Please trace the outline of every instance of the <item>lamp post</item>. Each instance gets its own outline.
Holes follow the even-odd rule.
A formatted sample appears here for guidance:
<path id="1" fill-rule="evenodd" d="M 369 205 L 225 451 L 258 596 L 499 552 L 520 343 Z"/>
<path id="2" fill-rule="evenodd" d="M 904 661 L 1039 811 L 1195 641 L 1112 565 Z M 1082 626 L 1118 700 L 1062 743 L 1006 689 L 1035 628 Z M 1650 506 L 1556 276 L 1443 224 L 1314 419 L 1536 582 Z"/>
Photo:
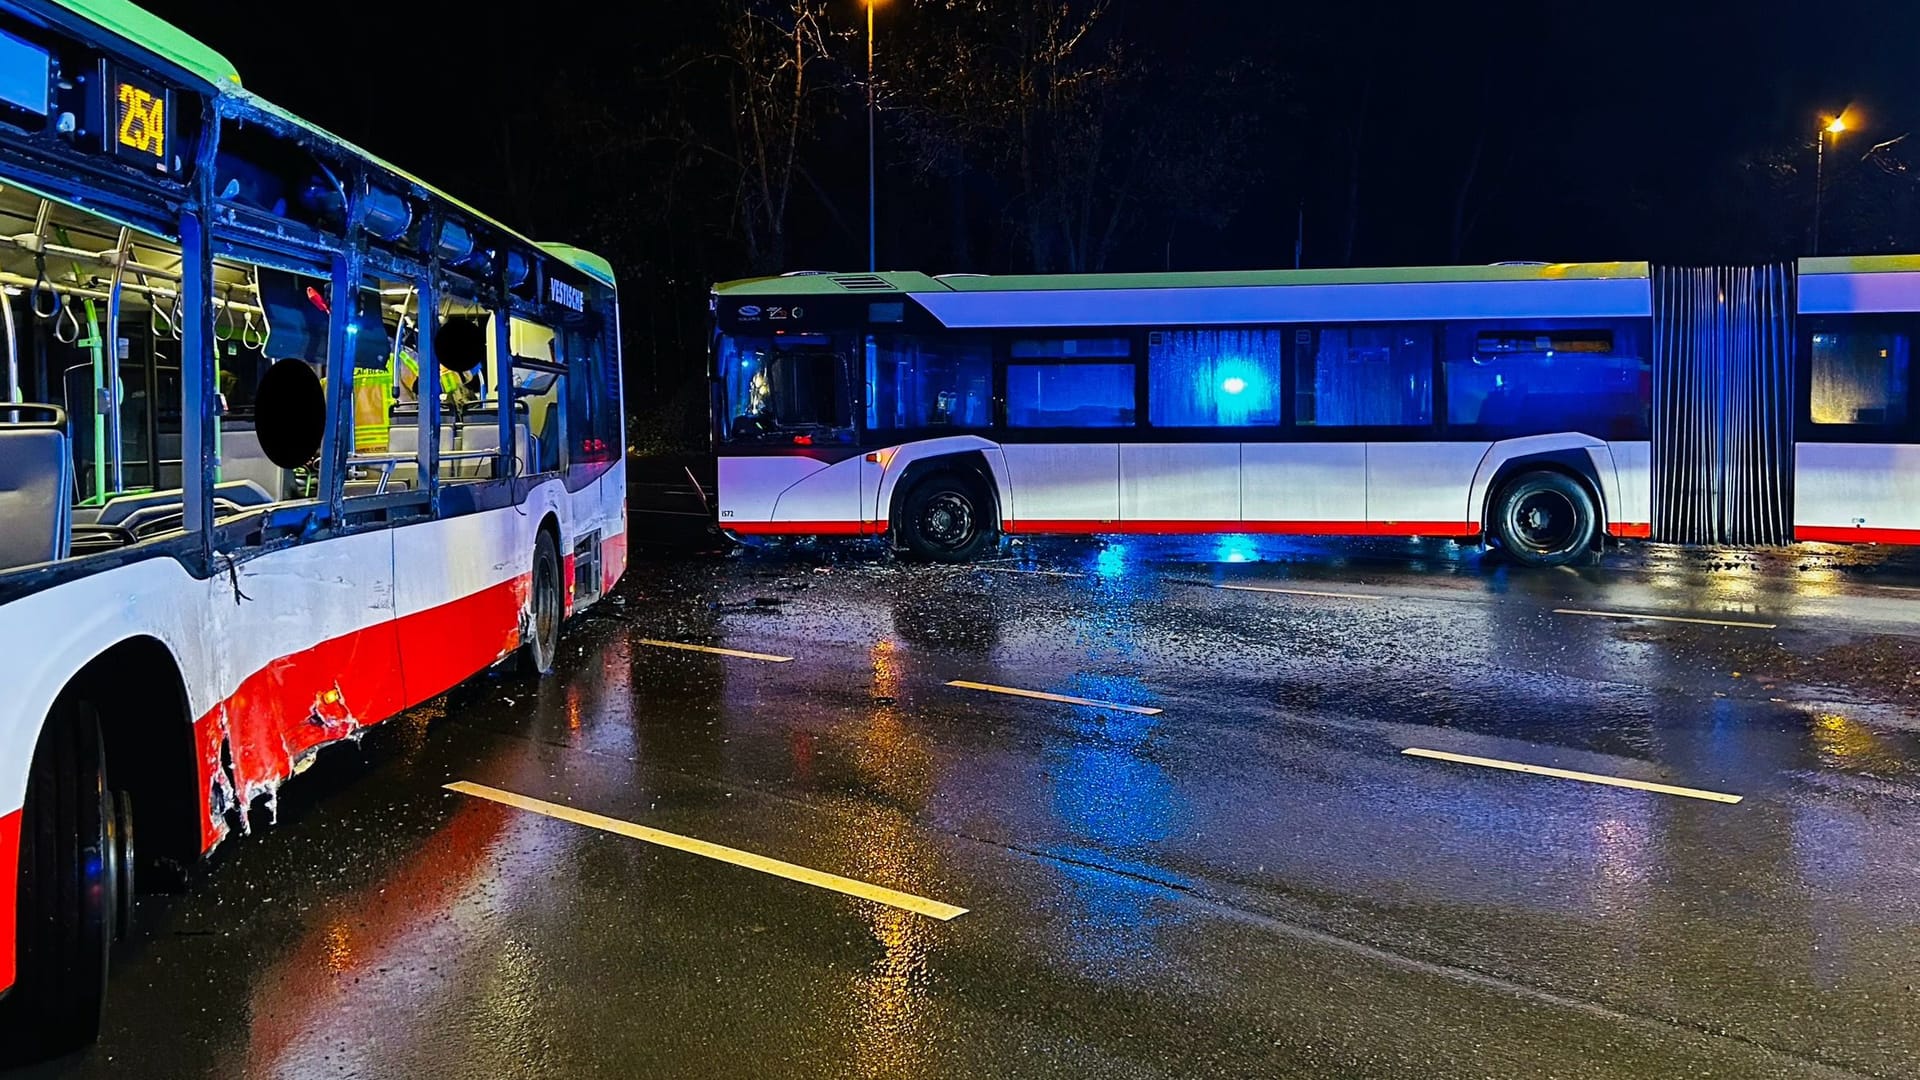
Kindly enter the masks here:
<path id="1" fill-rule="evenodd" d="M 866 0 L 867 18 L 867 76 L 866 80 L 867 102 L 869 166 L 869 272 L 877 272 L 877 201 L 875 171 L 875 117 L 876 111 L 874 77 L 874 9 L 878 0 Z"/>
<path id="2" fill-rule="evenodd" d="M 1836 138 L 1847 129 L 1843 114 L 1825 120 L 1817 134 L 1816 169 L 1816 184 L 1812 234 L 1812 255 L 1820 255 L 1821 245 L 1821 221 L 1824 192 L 1824 150 L 1829 136 Z"/>

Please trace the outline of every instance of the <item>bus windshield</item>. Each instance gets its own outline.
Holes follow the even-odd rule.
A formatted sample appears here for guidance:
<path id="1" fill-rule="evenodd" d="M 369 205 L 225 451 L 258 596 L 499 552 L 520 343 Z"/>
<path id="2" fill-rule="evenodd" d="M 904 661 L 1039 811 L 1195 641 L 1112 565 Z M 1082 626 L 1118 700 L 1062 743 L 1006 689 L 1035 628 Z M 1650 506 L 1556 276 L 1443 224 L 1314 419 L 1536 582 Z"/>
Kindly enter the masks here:
<path id="1" fill-rule="evenodd" d="M 758 336 L 721 336 L 716 354 L 722 399 L 719 420 L 719 437 L 723 443 L 850 443 L 854 440 L 848 359 L 844 350 L 828 334 Z"/>

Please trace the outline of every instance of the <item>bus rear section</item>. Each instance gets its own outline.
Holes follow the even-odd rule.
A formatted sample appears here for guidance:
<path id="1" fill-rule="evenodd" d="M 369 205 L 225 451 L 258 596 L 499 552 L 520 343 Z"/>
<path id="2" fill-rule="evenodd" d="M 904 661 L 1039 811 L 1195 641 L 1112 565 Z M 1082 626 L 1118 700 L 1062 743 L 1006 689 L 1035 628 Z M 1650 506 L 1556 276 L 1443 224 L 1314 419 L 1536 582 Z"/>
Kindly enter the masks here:
<path id="1" fill-rule="evenodd" d="M 906 553 L 962 561 L 990 548 L 998 534 L 1251 533 L 1442 537 L 1493 545 L 1524 564 L 1556 565 L 1592 557 L 1609 539 L 1650 538 L 1690 542 L 1913 541 L 1920 495 L 1898 462 L 1917 443 L 1904 330 L 1920 300 L 1907 260 L 1809 260 L 1799 268 L 1806 313 L 1768 326 L 1779 345 L 1756 378 L 1770 395 L 1763 431 L 1725 434 L 1743 419 L 1709 408 L 1734 361 L 1658 356 L 1656 326 L 1683 313 L 1655 308 L 1652 269 L 1643 263 L 1247 273 L 998 278 L 881 274 L 759 279 L 716 287 L 713 379 L 721 526 L 740 535 L 793 534 L 887 537 Z M 1722 499 L 1715 475 L 1756 475 L 1767 505 L 1753 512 Z M 1686 533 L 1677 523 L 1712 514 L 1769 521 L 1770 531 Z M 1766 444 L 1753 462 L 1730 456 Z M 1706 427 L 1685 427 L 1698 406 Z"/>
<path id="2" fill-rule="evenodd" d="M 61 130 L 48 102 L 16 101 L 19 79 L 0 79 L 0 645 L 15 662 L 0 719 L 0 1043 L 61 1049 L 90 1038 L 99 1025 L 110 955 L 143 889 L 191 880 L 217 844 L 273 821 L 279 788 L 329 748 L 489 667 L 509 662 L 541 675 L 554 669 L 562 623 L 611 591 L 626 567 L 624 438 L 614 274 L 604 260 L 568 245 L 539 245 L 240 89 L 217 56 L 173 31 L 161 43 L 120 36 L 79 9 L 36 4 L 33 21 L 0 2 L 0 62 L 44 72 L 101 63 L 124 91 L 107 100 L 157 102 L 137 149 Z"/>

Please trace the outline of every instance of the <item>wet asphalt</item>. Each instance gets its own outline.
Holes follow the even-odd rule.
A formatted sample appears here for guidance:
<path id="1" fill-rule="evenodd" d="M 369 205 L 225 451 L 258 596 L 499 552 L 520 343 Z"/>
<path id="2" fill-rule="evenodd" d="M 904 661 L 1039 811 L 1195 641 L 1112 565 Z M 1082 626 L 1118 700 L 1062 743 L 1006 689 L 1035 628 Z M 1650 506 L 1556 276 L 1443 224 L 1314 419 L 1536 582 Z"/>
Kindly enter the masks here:
<path id="1" fill-rule="evenodd" d="M 142 902 L 142 929 L 116 960 L 106 1034 L 94 1050 L 24 1072 L 43 1077 L 1920 1077 L 1920 556 L 1834 548 L 1722 553 L 1634 545 L 1578 570 L 1524 571 L 1451 544 L 1199 537 L 1023 543 L 983 567 L 912 566 L 855 543 L 641 550 L 616 599 L 570 626 L 561 673 L 546 682 L 488 675 L 322 759 L 282 794 L 279 822 L 225 848 L 192 892 Z M 949 922 L 442 788 L 464 780 L 965 907 Z M 1740 796 L 1737 804 L 1406 755 L 1410 747 Z M 958 679 L 1159 711 L 1037 700 L 947 685 Z M 793 657 L 784 663 L 662 648 L 650 639 Z M 1562 611 L 1657 614 L 1703 623 L 1611 618 Z"/>

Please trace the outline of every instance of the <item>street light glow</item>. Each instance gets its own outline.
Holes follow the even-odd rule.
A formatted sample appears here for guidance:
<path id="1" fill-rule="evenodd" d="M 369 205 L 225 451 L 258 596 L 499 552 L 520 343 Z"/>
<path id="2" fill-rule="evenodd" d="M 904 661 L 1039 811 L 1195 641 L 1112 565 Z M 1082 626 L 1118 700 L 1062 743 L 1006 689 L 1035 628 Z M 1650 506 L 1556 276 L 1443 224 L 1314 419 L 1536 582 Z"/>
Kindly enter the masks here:
<path id="1" fill-rule="evenodd" d="M 1838 134 L 1847 130 L 1847 126 L 1843 116 L 1836 116 L 1827 123 L 1825 130 L 1829 133 L 1834 134 Z"/>

